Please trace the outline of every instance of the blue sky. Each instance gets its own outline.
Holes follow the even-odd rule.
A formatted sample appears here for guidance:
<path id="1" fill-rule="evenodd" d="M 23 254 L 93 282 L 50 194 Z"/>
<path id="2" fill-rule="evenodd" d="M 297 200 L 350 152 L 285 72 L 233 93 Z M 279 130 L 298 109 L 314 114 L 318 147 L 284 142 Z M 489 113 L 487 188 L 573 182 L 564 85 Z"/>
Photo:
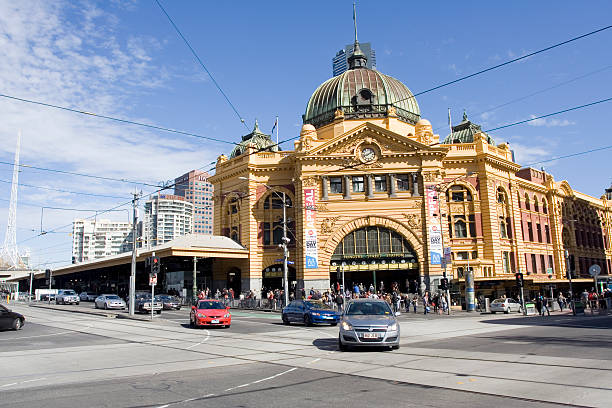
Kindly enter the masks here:
<path id="1" fill-rule="evenodd" d="M 114 1 L 0 1 L 0 93 L 178 129 L 233 142 L 248 132 L 170 26 L 154 0 Z M 161 1 L 251 128 L 256 117 L 264 131 L 270 130 L 278 114 L 281 140 L 297 136 L 308 98 L 317 86 L 331 76 L 331 58 L 352 39 L 352 1 L 268 2 Z M 610 24 L 612 5 L 608 1 L 418 2 L 359 1 L 357 8 L 360 41 L 373 43 L 379 71 L 400 79 L 415 93 L 496 64 Z M 0 98 L 0 161 L 12 162 L 17 132 L 23 131 L 21 163 L 151 183 L 171 179 L 194 168 L 208 169 L 219 154 L 231 151 L 231 145 L 140 128 Z M 612 97 L 612 29 L 523 61 L 418 97 L 421 111 L 443 138 L 447 133 L 447 108 L 451 107 L 455 124 L 464 111 L 485 129 Z M 114 196 L 118 198 L 79 195 L 24 186 L 20 187 L 17 219 L 19 248 L 32 250 L 33 263 L 42 268 L 70 263 L 70 226 L 40 237 L 41 206 L 101 210 L 127 202 L 135 187 L 149 193 L 152 188 L 25 169 L 20 174 L 21 183 L 66 190 Z M 611 101 L 607 103 L 491 133 L 496 142 L 508 141 L 520 164 L 526 164 L 610 144 Z M 574 189 L 599 197 L 612 181 L 612 150 L 541 164 L 558 180 L 567 179 Z M 5 232 L 12 167 L 0 164 L 0 234 Z M 69 225 L 73 218 L 96 213 L 44 209 L 43 230 Z M 128 212 L 123 210 L 99 217 L 126 221 Z M 523 98 L 495 110 L 490 109 Z"/>

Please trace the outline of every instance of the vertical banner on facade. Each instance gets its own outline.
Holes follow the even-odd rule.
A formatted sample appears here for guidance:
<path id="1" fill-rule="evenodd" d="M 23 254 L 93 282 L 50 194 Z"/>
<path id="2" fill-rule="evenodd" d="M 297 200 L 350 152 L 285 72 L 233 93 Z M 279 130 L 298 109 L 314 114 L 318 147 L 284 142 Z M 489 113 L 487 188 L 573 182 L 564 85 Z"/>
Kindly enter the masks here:
<path id="1" fill-rule="evenodd" d="M 318 260 L 317 235 L 315 221 L 316 223 L 316 189 L 312 188 L 305 188 L 304 190 L 305 216 L 305 240 L 304 244 L 305 262 L 305 268 L 310 269 L 314 269 L 318 268 Z"/>
<path id="2" fill-rule="evenodd" d="M 435 265 L 441 265 L 443 253 L 442 236 L 440 213 L 439 208 L 438 193 L 434 185 L 426 186 L 427 194 L 427 208 L 429 221 L 429 238 L 430 264 Z"/>

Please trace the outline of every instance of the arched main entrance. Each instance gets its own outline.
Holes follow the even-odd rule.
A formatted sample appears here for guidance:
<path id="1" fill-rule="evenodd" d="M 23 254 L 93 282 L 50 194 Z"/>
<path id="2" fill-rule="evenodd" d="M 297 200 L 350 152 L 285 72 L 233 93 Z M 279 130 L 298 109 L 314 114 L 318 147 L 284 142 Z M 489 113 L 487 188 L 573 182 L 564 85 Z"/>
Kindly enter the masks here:
<path id="1" fill-rule="evenodd" d="M 365 288 L 369 288 L 371 283 L 378 290 L 388 290 L 396 283 L 401 291 L 415 293 L 420 283 L 418 259 L 416 253 L 408 241 L 396 231 L 380 226 L 367 226 L 350 232 L 340 241 L 331 257 L 330 279 L 332 283 L 342 283 L 342 275 L 344 271 L 344 281 L 347 288 L 352 288 L 354 284 L 363 284 Z"/>

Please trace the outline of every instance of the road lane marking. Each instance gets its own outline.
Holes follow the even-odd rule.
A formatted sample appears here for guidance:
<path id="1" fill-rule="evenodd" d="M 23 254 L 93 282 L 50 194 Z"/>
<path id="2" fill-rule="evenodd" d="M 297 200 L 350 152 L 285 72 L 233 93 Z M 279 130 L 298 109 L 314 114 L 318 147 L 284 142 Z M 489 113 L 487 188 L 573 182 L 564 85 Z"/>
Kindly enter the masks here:
<path id="1" fill-rule="evenodd" d="M 42 335 L 31 336 L 19 337 L 14 338 L 0 339 L 0 341 L 7 341 L 25 339 L 33 338 L 46 337 L 51 336 L 64 335 L 75 332 L 76 331 L 66 331 L 64 332 L 54 333 L 50 334 Z"/>
<path id="2" fill-rule="evenodd" d="M 317 358 L 307 363 L 308 365 L 309 363 L 309 365 L 317 362 L 321 360 L 321 358 Z"/>
<path id="3" fill-rule="evenodd" d="M 295 367 L 288 370 L 282 372 L 275 375 L 258 380 L 248 383 L 229 388 L 223 391 L 226 392 L 231 391 L 240 388 L 248 387 L 248 386 L 256 384 L 276 378 L 293 371 L 298 369 Z"/>
<path id="4" fill-rule="evenodd" d="M 190 346 L 185 349 L 190 349 L 197 346 L 202 344 L 203 342 L 207 341 L 210 337 L 210 332 L 206 329 L 204 329 L 206 333 L 206 337 L 202 340 L 201 341 Z"/>
<path id="5" fill-rule="evenodd" d="M 0 388 L 7 387 L 15 385 L 23 384 L 38 381 L 45 380 L 46 378 L 42 377 L 44 378 L 39 378 L 17 382 L 1 385 L 0 384 Z"/>

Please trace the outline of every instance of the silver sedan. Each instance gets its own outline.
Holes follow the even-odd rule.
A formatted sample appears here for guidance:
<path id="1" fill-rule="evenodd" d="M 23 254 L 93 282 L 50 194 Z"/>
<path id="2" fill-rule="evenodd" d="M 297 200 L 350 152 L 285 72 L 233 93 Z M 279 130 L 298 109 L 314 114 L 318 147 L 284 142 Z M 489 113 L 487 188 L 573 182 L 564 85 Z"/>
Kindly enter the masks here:
<path id="1" fill-rule="evenodd" d="M 96 310 L 97 308 L 108 309 L 125 309 L 126 305 L 125 301 L 118 296 L 113 294 L 103 294 L 96 298 L 94 303 Z"/>
<path id="2" fill-rule="evenodd" d="M 341 320 L 338 341 L 340 350 L 345 351 L 350 347 L 355 346 L 387 346 L 394 349 L 400 348 L 400 326 L 396 318 L 399 313 L 394 314 L 387 302 L 383 300 L 371 299 L 356 299 L 348 302 Z"/>

